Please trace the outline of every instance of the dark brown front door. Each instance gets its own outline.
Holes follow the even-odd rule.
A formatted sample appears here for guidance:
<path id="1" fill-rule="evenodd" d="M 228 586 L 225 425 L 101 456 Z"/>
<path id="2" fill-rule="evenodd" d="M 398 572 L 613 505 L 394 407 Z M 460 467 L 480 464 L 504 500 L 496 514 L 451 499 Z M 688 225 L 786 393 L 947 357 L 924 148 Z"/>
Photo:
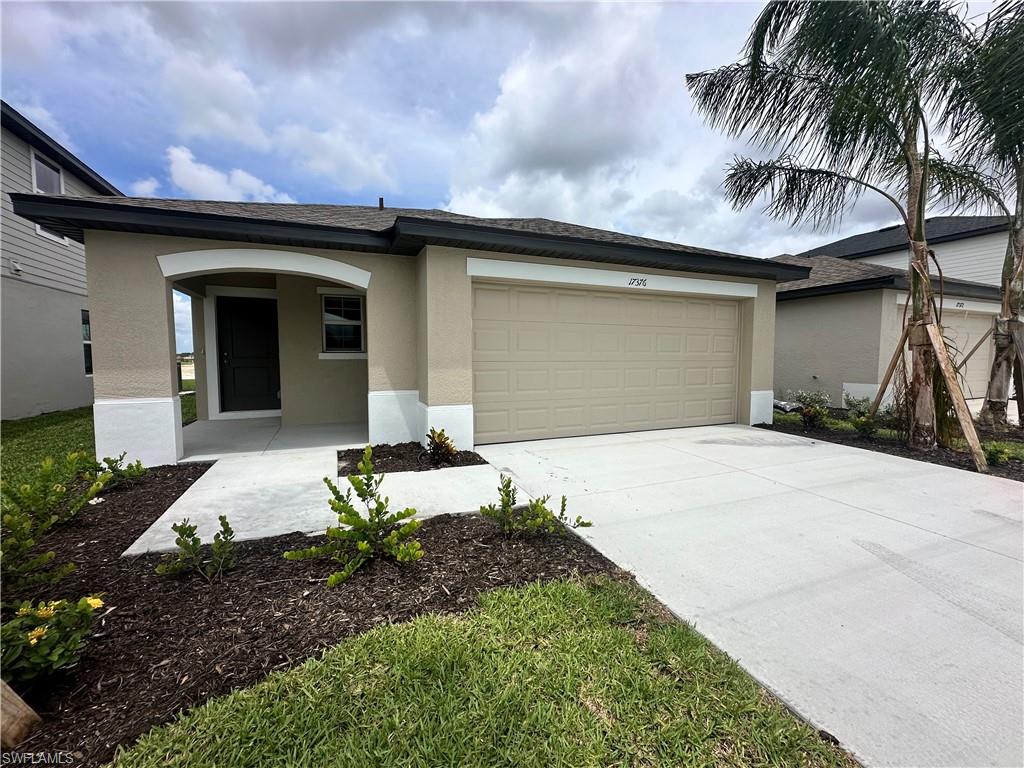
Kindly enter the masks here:
<path id="1" fill-rule="evenodd" d="M 267 410 L 280 408 L 280 381 L 278 347 L 277 303 L 274 299 L 217 296 L 217 320 L 221 411 Z"/>

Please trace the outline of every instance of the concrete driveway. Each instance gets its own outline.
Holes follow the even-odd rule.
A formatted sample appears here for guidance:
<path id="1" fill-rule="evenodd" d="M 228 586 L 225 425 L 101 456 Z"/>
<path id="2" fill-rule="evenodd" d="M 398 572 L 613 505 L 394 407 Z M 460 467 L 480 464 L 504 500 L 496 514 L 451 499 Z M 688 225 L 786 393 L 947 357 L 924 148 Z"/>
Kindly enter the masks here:
<path id="1" fill-rule="evenodd" d="M 532 495 L 568 495 L 570 515 L 582 514 L 595 524 L 581 533 L 606 555 L 631 571 L 678 615 L 687 620 L 814 725 L 831 733 L 867 765 L 930 766 L 1023 765 L 1022 528 L 1024 484 L 778 433 L 733 425 L 486 446 L 478 451 Z"/>

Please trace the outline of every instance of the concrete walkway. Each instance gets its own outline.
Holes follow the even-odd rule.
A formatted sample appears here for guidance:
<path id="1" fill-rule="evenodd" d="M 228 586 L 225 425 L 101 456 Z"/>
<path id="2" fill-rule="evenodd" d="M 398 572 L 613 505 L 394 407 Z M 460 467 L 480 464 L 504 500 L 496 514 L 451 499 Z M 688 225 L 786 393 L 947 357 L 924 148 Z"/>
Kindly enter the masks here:
<path id="1" fill-rule="evenodd" d="M 595 526 L 580 532 L 600 550 L 633 573 L 677 614 L 687 620 L 812 723 L 834 735 L 867 765 L 920 766 L 1023 766 L 1022 527 L 1024 484 L 754 428 L 726 426 L 486 446 L 477 450 L 531 494 L 569 495 L 569 513 L 590 518 Z"/>

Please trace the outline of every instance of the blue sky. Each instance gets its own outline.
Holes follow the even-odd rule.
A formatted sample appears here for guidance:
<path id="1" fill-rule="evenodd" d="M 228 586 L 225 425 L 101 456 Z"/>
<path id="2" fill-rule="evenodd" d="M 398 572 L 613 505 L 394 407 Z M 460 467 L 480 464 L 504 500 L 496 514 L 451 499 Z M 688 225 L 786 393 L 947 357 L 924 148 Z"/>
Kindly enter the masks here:
<path id="1" fill-rule="evenodd" d="M 713 133 L 693 114 L 683 78 L 686 73 L 734 61 L 759 6 L 755 4 L 281 3 L 3 3 L 2 95 L 129 195 L 374 204 L 380 194 L 393 206 L 441 207 L 475 215 L 542 216 L 758 256 L 803 250 L 837 235 L 792 229 L 752 210 L 736 212 L 723 203 L 719 186 L 725 164 L 744 146 Z M 840 230 L 843 235 L 894 222 L 886 205 L 870 200 L 859 205 Z M 188 316 L 179 315 L 179 349 L 190 348 Z"/>

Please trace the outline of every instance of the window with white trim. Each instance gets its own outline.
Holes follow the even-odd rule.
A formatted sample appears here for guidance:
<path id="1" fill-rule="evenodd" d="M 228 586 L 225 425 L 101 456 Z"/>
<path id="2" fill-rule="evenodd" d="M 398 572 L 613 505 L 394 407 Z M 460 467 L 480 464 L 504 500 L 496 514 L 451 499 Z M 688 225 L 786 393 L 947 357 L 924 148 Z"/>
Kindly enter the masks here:
<path id="1" fill-rule="evenodd" d="M 64 193 L 64 185 L 63 172 L 60 166 L 39 154 L 33 149 L 31 153 L 31 171 L 33 191 L 37 193 L 60 195 Z M 36 229 L 37 233 L 47 238 L 66 244 L 66 238 L 62 235 L 41 225 L 37 224 Z"/>
<path id="2" fill-rule="evenodd" d="M 365 297 L 361 295 L 321 295 L 322 309 L 322 351 L 327 352 L 347 352 L 358 353 L 366 351 L 365 338 Z"/>
<path id="3" fill-rule="evenodd" d="M 91 327 L 89 310 L 82 309 L 81 312 L 81 321 L 83 345 L 84 365 L 85 375 L 93 375 L 93 368 L 91 338 Z"/>

